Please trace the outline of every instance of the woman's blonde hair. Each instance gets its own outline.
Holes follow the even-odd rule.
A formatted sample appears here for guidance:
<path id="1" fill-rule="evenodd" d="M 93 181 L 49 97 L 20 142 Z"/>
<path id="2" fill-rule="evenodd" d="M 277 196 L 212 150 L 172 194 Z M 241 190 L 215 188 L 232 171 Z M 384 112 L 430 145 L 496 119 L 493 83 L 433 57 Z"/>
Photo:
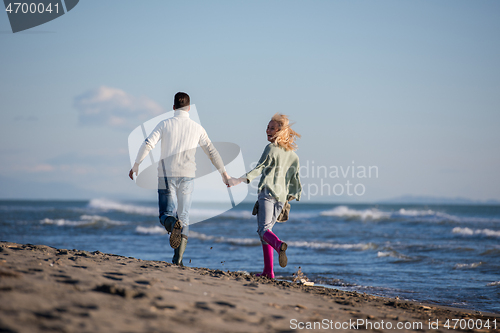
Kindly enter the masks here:
<path id="1" fill-rule="evenodd" d="M 293 150 L 293 151 L 297 149 L 297 145 L 295 142 L 296 138 L 300 138 L 302 136 L 296 132 L 292 129 L 287 115 L 276 113 L 271 120 L 277 122 L 279 126 L 279 129 L 276 133 L 275 138 L 275 143 L 286 150 Z"/>

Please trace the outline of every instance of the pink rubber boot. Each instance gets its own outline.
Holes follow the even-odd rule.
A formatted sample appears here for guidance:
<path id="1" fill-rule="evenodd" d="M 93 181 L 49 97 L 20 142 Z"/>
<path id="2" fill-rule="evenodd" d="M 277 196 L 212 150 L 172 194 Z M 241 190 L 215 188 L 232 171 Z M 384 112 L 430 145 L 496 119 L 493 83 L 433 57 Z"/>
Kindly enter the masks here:
<path id="1" fill-rule="evenodd" d="M 268 278 L 273 279 L 274 278 L 273 265 L 273 256 L 274 254 L 272 246 L 268 244 L 263 244 L 262 246 L 263 250 L 264 262 L 264 270 L 261 274 L 256 274 L 256 276 L 264 276 Z"/>
<path id="2" fill-rule="evenodd" d="M 286 267 L 287 263 L 287 258 L 286 253 L 287 245 L 286 243 L 281 241 L 272 231 L 268 230 L 264 233 L 262 239 L 270 245 L 278 252 L 279 256 L 279 263 L 281 267 Z"/>

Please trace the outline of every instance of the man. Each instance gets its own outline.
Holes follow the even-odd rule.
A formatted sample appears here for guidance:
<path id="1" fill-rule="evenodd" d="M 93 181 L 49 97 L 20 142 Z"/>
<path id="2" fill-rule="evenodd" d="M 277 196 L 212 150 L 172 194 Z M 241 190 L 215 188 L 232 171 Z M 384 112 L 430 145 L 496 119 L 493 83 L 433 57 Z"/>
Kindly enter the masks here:
<path id="1" fill-rule="evenodd" d="M 174 116 L 159 123 L 149 136 L 145 140 L 140 148 L 134 165 L 129 173 L 129 177 L 133 180 L 133 173 L 137 175 L 139 165 L 161 139 L 161 158 L 158 168 L 158 178 L 159 214 L 160 222 L 170 234 L 170 246 L 175 249 L 172 263 L 183 266 L 182 258 L 187 245 L 189 229 L 189 212 L 196 168 L 195 157 L 196 148 L 199 144 L 221 174 L 223 181 L 227 186 L 229 177 L 225 170 L 222 160 L 203 127 L 189 118 L 190 104 L 190 98 L 188 94 L 179 91 L 174 98 Z M 174 194 L 177 198 L 177 217 L 174 216 L 175 205 Z"/>

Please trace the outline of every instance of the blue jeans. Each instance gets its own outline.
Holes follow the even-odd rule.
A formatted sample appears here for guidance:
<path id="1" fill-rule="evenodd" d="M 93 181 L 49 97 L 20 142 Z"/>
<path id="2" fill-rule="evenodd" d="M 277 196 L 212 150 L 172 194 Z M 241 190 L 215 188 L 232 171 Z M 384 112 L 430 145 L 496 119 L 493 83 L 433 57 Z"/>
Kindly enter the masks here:
<path id="1" fill-rule="evenodd" d="M 181 234 L 187 237 L 189 232 L 189 210 L 191 206 L 192 196 L 191 197 L 194 187 L 194 178 L 188 177 L 159 177 L 158 182 L 159 212 L 160 222 L 163 215 L 164 215 L 177 217 L 182 223 L 182 229 Z M 177 208 L 176 210 L 175 196 L 177 200 Z M 175 210 L 177 214 L 173 214 Z"/>
<path id="2" fill-rule="evenodd" d="M 264 187 L 258 195 L 258 201 L 259 205 L 257 217 L 258 224 L 258 228 L 257 232 L 261 239 L 261 244 L 267 244 L 262 238 L 266 231 L 272 229 L 277 219 L 283 208 L 284 203 L 277 201 L 270 193 L 267 188 Z"/>

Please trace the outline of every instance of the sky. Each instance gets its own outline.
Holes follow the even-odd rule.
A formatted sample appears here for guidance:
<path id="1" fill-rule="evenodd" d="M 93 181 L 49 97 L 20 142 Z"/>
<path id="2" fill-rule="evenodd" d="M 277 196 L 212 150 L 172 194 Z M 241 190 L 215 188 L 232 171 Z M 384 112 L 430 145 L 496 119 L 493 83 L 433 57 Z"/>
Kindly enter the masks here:
<path id="1" fill-rule="evenodd" d="M 300 134 L 297 153 L 302 165 L 303 200 L 307 202 L 374 202 L 402 196 L 460 197 L 478 201 L 500 200 L 500 82 L 500 1 L 399 1 L 191 1 L 187 2 L 106 0 L 102 1 L 81 1 L 68 13 L 52 21 L 22 32 L 12 33 L 6 12 L 0 16 L 0 199 L 85 199 L 156 200 L 156 191 L 139 188 L 127 177 L 130 166 L 127 139 L 131 131 L 145 121 L 172 109 L 174 94 L 179 91 L 187 92 L 196 106 L 201 123 L 213 142 L 231 142 L 239 145 L 248 172 L 267 144 L 265 128 L 275 112 L 287 114 Z"/>

